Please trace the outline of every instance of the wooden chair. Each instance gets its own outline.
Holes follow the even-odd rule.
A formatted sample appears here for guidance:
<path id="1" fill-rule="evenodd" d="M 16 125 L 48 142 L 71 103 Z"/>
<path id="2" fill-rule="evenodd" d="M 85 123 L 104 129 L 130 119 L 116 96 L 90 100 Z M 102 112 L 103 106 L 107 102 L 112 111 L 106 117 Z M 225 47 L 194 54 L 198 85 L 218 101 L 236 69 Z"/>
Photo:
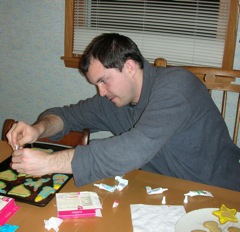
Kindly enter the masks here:
<path id="1" fill-rule="evenodd" d="M 180 66 L 187 69 L 196 75 L 206 86 L 212 97 L 213 90 L 216 90 L 221 93 L 221 99 L 222 97 L 220 111 L 225 120 L 226 113 L 227 103 L 229 103 L 228 98 L 230 92 L 238 94 L 237 95 L 236 113 L 232 139 L 236 145 L 239 131 L 240 111 L 240 84 L 237 84 L 237 82 L 240 83 L 240 70 L 228 70 L 220 68 L 203 67 L 193 66 Z M 154 65 L 164 67 L 168 66 L 166 60 L 162 58 L 158 58 L 154 61 Z"/>
<path id="2" fill-rule="evenodd" d="M 64 145 L 74 147 L 78 145 L 87 145 L 89 142 L 90 133 L 89 129 L 84 129 L 83 131 L 79 132 L 72 131 L 68 134 L 58 141 L 54 141 L 50 140 L 47 138 L 41 138 L 36 141 L 51 143 L 54 144 Z M 12 126 L 16 121 L 12 119 L 6 119 L 3 126 L 2 135 L 2 139 L 3 141 L 7 141 L 6 135 Z"/>

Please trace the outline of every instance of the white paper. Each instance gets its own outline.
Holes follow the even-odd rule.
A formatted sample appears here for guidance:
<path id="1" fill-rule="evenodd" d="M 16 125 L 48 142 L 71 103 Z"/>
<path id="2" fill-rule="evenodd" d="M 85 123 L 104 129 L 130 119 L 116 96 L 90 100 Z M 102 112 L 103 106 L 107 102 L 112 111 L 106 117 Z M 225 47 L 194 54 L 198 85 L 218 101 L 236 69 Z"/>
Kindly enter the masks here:
<path id="1" fill-rule="evenodd" d="M 157 205 L 153 205 L 133 204 L 135 205 L 130 205 L 132 221 L 133 229 L 134 232 L 174 232 L 176 223 L 180 218 L 186 214 L 186 212 L 183 206 Z"/>

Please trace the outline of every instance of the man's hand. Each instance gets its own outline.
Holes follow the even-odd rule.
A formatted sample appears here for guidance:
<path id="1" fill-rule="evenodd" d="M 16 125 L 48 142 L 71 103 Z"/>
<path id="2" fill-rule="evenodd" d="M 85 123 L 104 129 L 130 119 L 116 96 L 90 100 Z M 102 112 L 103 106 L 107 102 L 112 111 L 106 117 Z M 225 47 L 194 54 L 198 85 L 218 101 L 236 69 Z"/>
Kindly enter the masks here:
<path id="1" fill-rule="evenodd" d="M 39 137 L 49 137 L 54 135 L 63 130 L 63 122 L 61 118 L 55 115 L 46 115 L 41 118 L 35 123 L 32 125 L 30 125 L 20 121 L 20 122 L 13 124 L 12 128 L 9 131 L 6 136 L 10 145 L 11 145 L 14 150 L 15 150 L 16 146 L 21 147 L 28 143 L 32 143 L 36 141 Z"/>
<path id="2" fill-rule="evenodd" d="M 13 152 L 12 157 L 12 162 L 11 167 L 18 172 L 21 173 L 29 174 L 35 176 L 42 176 L 47 174 L 58 173 L 72 173 L 71 163 L 74 153 L 74 149 L 70 149 L 53 153 L 54 154 L 50 154 L 46 152 L 38 150 L 34 150 L 29 148 L 23 148 L 25 149 L 20 149 Z"/>
<path id="3" fill-rule="evenodd" d="M 40 134 L 39 130 L 36 129 L 36 127 L 32 126 L 20 121 L 21 122 L 15 123 L 14 123 L 12 127 L 9 131 L 6 136 L 8 140 L 8 142 L 15 151 L 16 144 L 18 147 L 22 147 L 27 143 L 31 143 L 35 142 L 38 138 Z"/>

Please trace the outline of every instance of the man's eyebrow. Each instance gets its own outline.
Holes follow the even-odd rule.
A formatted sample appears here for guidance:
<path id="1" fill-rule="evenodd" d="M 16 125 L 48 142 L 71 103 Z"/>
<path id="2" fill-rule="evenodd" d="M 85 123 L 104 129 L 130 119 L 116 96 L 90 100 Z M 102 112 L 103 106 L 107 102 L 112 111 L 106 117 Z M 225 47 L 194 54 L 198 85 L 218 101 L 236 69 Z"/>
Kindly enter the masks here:
<path id="1" fill-rule="evenodd" d="M 102 76 L 98 78 L 96 82 L 96 84 L 101 82 L 104 78 L 104 76 Z"/>

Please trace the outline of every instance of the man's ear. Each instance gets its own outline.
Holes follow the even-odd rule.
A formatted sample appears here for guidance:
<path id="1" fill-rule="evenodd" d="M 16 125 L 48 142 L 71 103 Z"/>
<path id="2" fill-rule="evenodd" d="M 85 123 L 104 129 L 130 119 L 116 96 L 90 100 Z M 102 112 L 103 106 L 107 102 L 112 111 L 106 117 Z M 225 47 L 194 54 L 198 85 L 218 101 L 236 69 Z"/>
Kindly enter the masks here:
<path id="1" fill-rule="evenodd" d="M 125 67 L 127 72 L 131 77 L 135 76 L 135 75 L 137 71 L 138 66 L 136 62 L 134 60 L 130 59 L 125 62 Z"/>

